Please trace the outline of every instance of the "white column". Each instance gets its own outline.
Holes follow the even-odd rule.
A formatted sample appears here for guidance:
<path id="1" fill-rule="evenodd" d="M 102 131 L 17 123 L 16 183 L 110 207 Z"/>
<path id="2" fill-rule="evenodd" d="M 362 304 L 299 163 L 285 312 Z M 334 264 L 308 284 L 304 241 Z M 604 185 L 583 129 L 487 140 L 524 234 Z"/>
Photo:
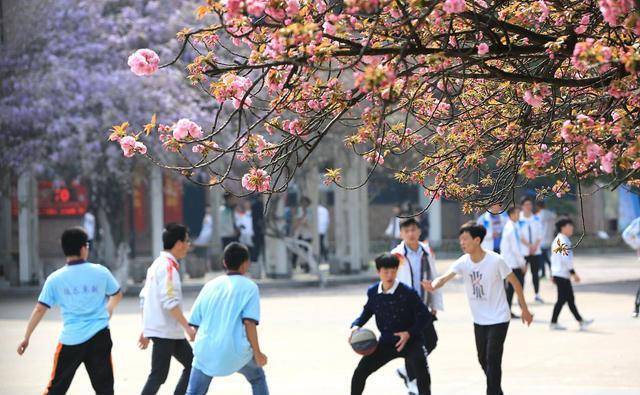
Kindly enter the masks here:
<path id="1" fill-rule="evenodd" d="M 267 227 L 265 237 L 265 266 L 269 276 L 275 278 L 290 278 L 292 275 L 292 269 L 287 257 L 287 250 L 286 246 L 282 240 L 278 235 L 284 234 L 284 215 L 285 201 L 284 196 L 273 197 L 268 208 L 268 217 L 264 220 L 269 221 Z"/>
<path id="2" fill-rule="evenodd" d="M 36 270 L 37 260 L 37 213 L 35 178 L 30 170 L 19 176 L 17 192 L 18 194 L 19 216 L 19 280 L 20 284 L 26 284 L 30 283 L 34 276 Z"/>
<path id="3" fill-rule="evenodd" d="M 360 239 L 360 266 L 367 263 L 370 255 L 369 215 L 369 208 L 368 187 L 367 183 L 358 190 L 359 196 L 359 206 L 358 204 L 359 212 L 358 224 Z M 359 167 L 358 165 L 359 174 L 358 181 L 360 182 L 366 178 L 368 170 L 366 161 L 359 159 Z"/>
<path id="4" fill-rule="evenodd" d="M 210 247 L 214 256 L 221 256 L 221 246 L 222 248 L 220 233 L 220 208 L 222 205 L 222 198 L 223 192 L 222 187 L 218 186 L 213 187 L 209 188 L 209 203 L 211 207 L 211 212 L 213 228 Z"/>
<path id="5" fill-rule="evenodd" d="M 440 246 L 442 242 L 442 203 L 440 198 L 432 202 L 427 212 L 429 219 L 429 242 L 431 246 L 436 247 Z M 424 189 L 418 187 L 418 198 L 421 208 L 425 207 L 430 203 L 430 198 L 424 195 Z"/>
<path id="6" fill-rule="evenodd" d="M 306 188 L 308 196 L 311 201 L 310 207 L 312 214 L 311 218 L 312 218 L 310 226 L 312 230 L 312 242 L 313 252 L 316 257 L 319 257 L 320 251 L 319 244 L 318 223 L 318 219 L 317 215 L 318 211 L 319 189 L 319 173 L 317 167 L 314 163 L 310 163 L 306 179 Z"/>
<path id="7" fill-rule="evenodd" d="M 164 210 L 163 203 L 163 191 L 162 168 L 155 166 L 151 167 L 150 182 L 151 228 L 151 244 L 152 256 L 155 257 L 159 255 L 163 248 L 162 241 L 162 233 L 164 225 L 164 221 L 163 214 Z"/>
<path id="8" fill-rule="evenodd" d="M 362 235 L 361 231 L 360 192 L 357 190 L 350 190 L 346 192 L 347 196 L 347 202 L 346 211 L 348 223 L 347 227 L 349 234 L 349 262 L 351 271 L 356 272 L 360 270 L 362 263 Z M 359 158 L 353 158 L 351 165 L 347 170 L 346 179 L 349 186 L 354 186 L 358 184 L 360 171 L 358 163 L 353 163 L 353 160 L 362 160 Z"/>

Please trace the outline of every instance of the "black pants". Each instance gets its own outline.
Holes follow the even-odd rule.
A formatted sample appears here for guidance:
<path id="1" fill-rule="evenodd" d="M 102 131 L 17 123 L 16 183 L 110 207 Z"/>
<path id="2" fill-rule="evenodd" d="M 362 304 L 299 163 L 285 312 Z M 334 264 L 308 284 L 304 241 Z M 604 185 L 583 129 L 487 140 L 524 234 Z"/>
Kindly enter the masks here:
<path id="1" fill-rule="evenodd" d="M 153 345 L 151 370 L 146 383 L 142 391 L 142 395 L 155 395 L 158 391 L 161 385 L 165 382 L 169 372 L 171 358 L 174 357 L 183 365 L 184 369 L 174 391 L 174 395 L 185 395 L 189 380 L 193 355 L 191 346 L 186 339 L 167 339 L 152 337 Z"/>
<path id="2" fill-rule="evenodd" d="M 320 257 L 323 262 L 329 261 L 328 260 L 328 249 L 326 245 L 326 234 L 320 234 L 319 236 L 320 250 Z"/>
<path id="3" fill-rule="evenodd" d="M 437 320 L 436 316 L 432 315 L 432 321 L 426 325 L 423 331 L 423 337 L 425 344 L 424 343 L 428 355 L 431 355 L 434 350 L 437 346 L 438 337 L 434 325 Z M 405 368 L 407 373 L 407 377 L 410 381 L 414 380 L 417 376 L 413 369 L 413 365 L 405 358 Z"/>
<path id="4" fill-rule="evenodd" d="M 502 395 L 501 382 L 502 371 L 501 366 L 504 344 L 508 330 L 509 322 L 492 325 L 482 325 L 474 324 L 475 337 L 478 359 L 481 366 L 485 374 L 487 387 L 486 395 Z"/>
<path id="5" fill-rule="evenodd" d="M 572 286 L 570 280 L 568 279 L 554 276 L 553 278 L 557 287 L 558 293 L 557 300 L 553 310 L 553 313 L 551 323 L 557 323 L 558 317 L 565 303 L 568 303 L 570 309 L 572 313 L 577 321 L 582 321 L 582 318 L 579 313 L 575 305 L 574 295 Z"/>
<path id="6" fill-rule="evenodd" d="M 635 305 L 634 312 L 636 313 L 640 313 L 640 286 L 637 291 L 635 301 Z"/>
<path id="7" fill-rule="evenodd" d="M 507 281 L 505 285 L 506 285 L 506 295 L 509 308 L 511 308 L 512 304 L 513 297 L 515 290 L 513 286 Z M 517 268 L 512 270 L 517 279 L 520 283 L 523 288 L 524 286 L 524 277 L 525 275 L 522 269 Z"/>
<path id="8" fill-rule="evenodd" d="M 549 269 L 549 272 L 551 272 L 551 263 L 550 258 L 551 248 L 541 248 L 542 253 L 541 258 L 541 262 L 540 266 L 541 276 L 544 277 L 546 276 L 546 268 L 548 265 Z"/>
<path id="9" fill-rule="evenodd" d="M 540 265 L 542 261 L 542 255 L 529 255 L 525 257 L 525 259 L 530 268 L 532 276 L 533 284 L 536 295 L 539 293 L 539 275 Z"/>
<path id="10" fill-rule="evenodd" d="M 111 360 L 111 355 L 112 343 L 109 329 L 105 328 L 97 333 L 86 342 L 76 345 L 66 345 L 58 344 L 55 356 L 52 377 L 45 394 L 52 395 L 65 394 L 70 386 L 76 371 L 83 362 L 90 379 L 92 387 L 97 395 L 114 395 L 114 383 L 113 368 Z"/>
<path id="11" fill-rule="evenodd" d="M 221 240 L 223 250 L 227 245 L 228 245 L 233 242 L 237 242 L 238 240 L 238 236 L 233 236 L 229 237 L 222 237 Z"/>
<path id="12" fill-rule="evenodd" d="M 427 360 L 427 352 L 421 341 L 410 341 L 401 352 L 397 351 L 393 344 L 381 343 L 373 354 L 363 357 L 354 372 L 351 385 L 351 395 L 359 395 L 363 393 L 367 378 L 374 372 L 392 360 L 398 358 L 404 358 L 406 363 L 410 364 L 412 369 L 416 375 L 419 392 L 420 395 L 430 395 L 430 375 Z"/>

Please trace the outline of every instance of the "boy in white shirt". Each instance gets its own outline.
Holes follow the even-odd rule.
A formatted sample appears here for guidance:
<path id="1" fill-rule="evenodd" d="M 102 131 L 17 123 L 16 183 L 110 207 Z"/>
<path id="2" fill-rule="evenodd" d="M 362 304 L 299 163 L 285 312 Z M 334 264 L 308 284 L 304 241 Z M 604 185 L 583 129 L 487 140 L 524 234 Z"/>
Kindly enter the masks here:
<path id="1" fill-rule="evenodd" d="M 522 310 L 522 321 L 529 326 L 533 318 L 529 311 L 520 284 L 515 276 L 499 254 L 485 250 L 480 246 L 487 230 L 482 226 L 471 221 L 462 226 L 459 233 L 459 241 L 462 249 L 465 254 L 454 263 L 447 273 L 437 278 L 433 281 L 424 281 L 425 289 L 432 292 L 440 288 L 458 274 L 462 276 L 474 322 L 474 328 L 478 359 L 481 366 L 486 376 L 487 390 L 487 395 L 502 395 L 501 382 L 502 371 L 501 367 L 503 348 L 510 320 L 510 314 L 506 299 L 504 283 L 505 278 L 514 287 Z"/>
<path id="2" fill-rule="evenodd" d="M 539 284 L 540 268 L 543 264 L 543 260 L 541 246 L 543 238 L 543 230 L 540 218 L 533 213 L 533 197 L 526 196 L 521 199 L 520 229 L 521 245 L 521 250 L 527 263 L 531 269 L 533 283 L 535 294 L 535 301 L 539 303 L 545 303 L 539 294 Z"/>
<path id="3" fill-rule="evenodd" d="M 185 337 L 185 331 L 190 342 L 195 339 L 195 329 L 190 326 L 182 311 L 181 305 L 182 301 L 180 276 L 178 260 L 182 259 L 187 255 L 190 245 L 187 228 L 183 225 L 172 223 L 166 225 L 162 236 L 164 250 L 148 269 L 144 288 L 140 294 L 143 311 L 143 330 L 139 339 L 139 349 L 146 349 L 151 338 L 153 345 L 151 370 L 141 395 L 152 395 L 157 393 L 160 387 L 166 380 L 170 366 L 171 358 L 174 357 L 183 365 L 184 369 L 174 392 L 175 395 L 185 395 L 187 388 L 193 356 L 191 347 Z"/>
<path id="4" fill-rule="evenodd" d="M 508 217 L 503 211 L 501 203 L 495 203 L 485 213 L 478 218 L 477 223 L 484 226 L 487 231 L 487 234 L 483 240 L 482 244 L 482 248 L 489 251 L 493 251 L 500 254 L 500 246 L 503 229 L 508 221 Z"/>
<path id="5" fill-rule="evenodd" d="M 573 268 L 573 252 L 570 238 L 573 234 L 574 228 L 573 222 L 567 218 L 563 218 L 556 223 L 556 230 L 558 234 L 554 240 L 552 245 L 553 251 L 551 258 L 551 271 L 553 282 L 557 285 L 558 294 L 557 301 L 554 307 L 550 327 L 553 330 L 563 330 L 567 329 L 557 323 L 559 315 L 565 303 L 568 303 L 569 307 L 575 318 L 580 323 L 580 330 L 585 330 L 594 320 L 584 320 L 580 315 L 575 305 L 574 299 L 574 295 L 571 283 L 571 277 L 576 283 L 580 283 L 580 278 Z"/>
<path id="6" fill-rule="evenodd" d="M 520 236 L 518 226 L 520 211 L 519 207 L 513 206 L 508 209 L 507 212 L 509 219 L 503 230 L 500 246 L 501 255 L 507 264 L 512 270 L 521 286 L 524 286 L 524 278 L 526 271 L 526 262 L 520 248 Z M 511 309 L 514 290 L 513 286 L 507 282 L 506 287 L 507 301 L 510 309 Z M 511 318 L 520 318 L 512 312 L 511 312 Z"/>

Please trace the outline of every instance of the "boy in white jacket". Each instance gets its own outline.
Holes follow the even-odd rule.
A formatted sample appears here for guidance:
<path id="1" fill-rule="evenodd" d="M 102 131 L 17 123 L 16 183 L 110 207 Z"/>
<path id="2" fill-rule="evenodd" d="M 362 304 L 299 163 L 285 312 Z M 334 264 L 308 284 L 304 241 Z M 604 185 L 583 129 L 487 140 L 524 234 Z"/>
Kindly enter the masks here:
<path id="1" fill-rule="evenodd" d="M 153 345 L 151 370 L 141 395 L 152 395 L 157 393 L 160 387 L 165 381 L 169 372 L 171 358 L 175 357 L 184 367 L 181 377 L 175 389 L 174 395 L 185 395 L 191 371 L 193 355 L 191 347 L 185 337 L 186 331 L 189 341 L 193 341 L 195 337 L 195 329 L 190 326 L 183 313 L 181 306 L 182 300 L 181 285 L 178 260 L 183 259 L 187 254 L 190 244 L 188 232 L 184 225 L 171 223 L 166 225 L 162 235 L 164 250 L 148 269 L 144 287 L 140 294 L 143 311 L 143 330 L 139 339 L 139 348 L 146 349 L 151 338 Z"/>
<path id="2" fill-rule="evenodd" d="M 630 225 L 623 231 L 622 236 L 623 240 L 632 248 L 637 251 L 638 257 L 640 260 L 640 216 L 632 221 Z M 632 317 L 637 318 L 640 316 L 640 286 L 636 293 L 634 308 L 634 313 L 633 311 Z"/>
<path id="3" fill-rule="evenodd" d="M 553 310 L 550 328 L 553 330 L 563 330 L 567 329 L 557 323 L 559 315 L 565 303 L 568 303 L 569 307 L 575 318 L 580 323 L 580 330 L 585 330 L 594 320 L 584 320 L 580 315 L 575 305 L 574 295 L 571 281 L 571 277 L 576 283 L 580 283 L 580 278 L 573 268 L 573 252 L 570 238 L 573 234 L 574 228 L 573 222 L 569 218 L 564 218 L 556 222 L 556 227 L 557 235 L 552 244 L 551 269 L 553 282 L 556 284 L 558 292 L 557 300 Z"/>
<path id="4" fill-rule="evenodd" d="M 400 263 L 397 274 L 397 279 L 417 292 L 433 317 L 433 321 L 437 320 L 436 316 L 437 312 L 443 310 L 443 299 L 441 290 L 431 293 L 424 289 L 423 282 L 435 279 L 438 275 L 434 255 L 428 243 L 420 242 L 421 230 L 419 224 L 415 218 L 409 218 L 401 221 L 399 227 L 402 240 L 390 253 L 399 257 Z M 429 354 L 434 350 L 437 344 L 437 334 L 432 321 L 425 328 L 423 335 L 425 340 L 426 349 Z M 398 374 L 405 382 L 411 393 L 418 393 L 415 380 L 416 376 L 407 363 L 404 369 L 398 369 Z"/>
<path id="5" fill-rule="evenodd" d="M 519 283 L 524 287 L 524 277 L 526 273 L 526 262 L 521 250 L 520 234 L 518 224 L 520 213 L 519 207 L 513 206 L 507 210 L 509 220 L 503 229 L 500 245 L 500 253 L 507 264 L 511 268 Z M 506 282 L 506 291 L 509 308 L 511 309 L 514 292 L 513 286 L 508 282 Z M 520 318 L 512 312 L 511 312 L 511 318 Z"/>

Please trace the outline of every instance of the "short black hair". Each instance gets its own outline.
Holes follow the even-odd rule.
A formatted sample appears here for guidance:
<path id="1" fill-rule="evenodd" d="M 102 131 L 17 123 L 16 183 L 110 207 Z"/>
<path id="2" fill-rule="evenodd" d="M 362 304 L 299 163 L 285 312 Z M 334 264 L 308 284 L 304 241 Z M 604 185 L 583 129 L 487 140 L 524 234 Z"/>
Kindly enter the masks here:
<path id="1" fill-rule="evenodd" d="M 544 200 L 539 200 L 537 201 L 536 202 L 536 206 L 540 208 L 545 208 L 546 206 L 546 202 L 545 204 Z"/>
<path id="2" fill-rule="evenodd" d="M 507 216 L 508 214 L 509 216 L 514 212 L 520 208 L 517 206 L 512 206 L 508 208 L 506 212 L 507 212 Z"/>
<path id="3" fill-rule="evenodd" d="M 528 195 L 524 196 L 520 199 L 520 204 L 522 205 L 526 202 L 528 201 L 532 203 L 533 206 L 534 202 L 534 198 Z"/>
<path id="4" fill-rule="evenodd" d="M 379 271 L 383 268 L 393 269 L 391 268 L 398 268 L 400 263 L 399 258 L 395 255 L 388 253 L 384 253 L 375 258 L 376 269 Z"/>
<path id="5" fill-rule="evenodd" d="M 466 232 L 470 234 L 473 239 L 480 238 L 481 243 L 482 242 L 487 233 L 486 229 L 482 224 L 478 224 L 474 221 L 470 221 L 464 224 L 463 224 L 459 231 L 459 236 Z"/>
<path id="6" fill-rule="evenodd" d="M 88 244 L 88 235 L 86 231 L 81 227 L 75 227 L 64 230 L 61 236 L 61 245 L 63 252 L 66 257 L 79 256 L 82 248 Z"/>
<path id="7" fill-rule="evenodd" d="M 556 233 L 560 233 L 562 229 L 563 228 L 567 225 L 569 224 L 574 225 L 574 222 L 569 218 L 562 218 L 555 223 Z"/>
<path id="8" fill-rule="evenodd" d="M 245 261 L 249 260 L 249 251 L 247 247 L 243 244 L 238 242 L 232 242 L 225 247 L 224 252 L 224 261 L 225 265 L 228 270 L 237 270 Z"/>
<path id="9" fill-rule="evenodd" d="M 400 222 L 399 228 L 401 229 L 404 228 L 414 225 L 419 228 L 420 226 L 418 222 L 414 217 L 409 217 L 411 218 L 402 219 Z"/>
<path id="10" fill-rule="evenodd" d="M 164 250 L 171 250 L 175 245 L 179 241 L 186 241 L 188 232 L 187 228 L 183 225 L 178 223 L 169 223 L 165 225 L 162 236 Z"/>

